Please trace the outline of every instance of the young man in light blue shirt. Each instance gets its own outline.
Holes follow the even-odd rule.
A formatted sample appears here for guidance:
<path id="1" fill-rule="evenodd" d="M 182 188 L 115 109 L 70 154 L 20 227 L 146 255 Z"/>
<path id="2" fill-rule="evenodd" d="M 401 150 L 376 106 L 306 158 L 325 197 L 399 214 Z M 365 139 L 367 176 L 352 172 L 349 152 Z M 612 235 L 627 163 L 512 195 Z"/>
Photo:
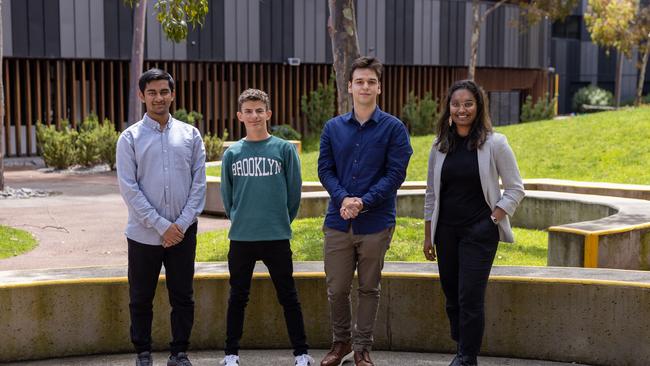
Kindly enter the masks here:
<path id="1" fill-rule="evenodd" d="M 137 353 L 136 366 L 152 366 L 151 345 L 152 304 L 161 267 L 165 266 L 166 283 L 172 308 L 171 317 L 172 341 L 170 345 L 171 354 L 167 366 L 192 366 L 186 354 L 194 316 L 193 282 L 197 226 L 197 216 L 202 212 L 205 201 L 205 151 L 200 132 L 194 127 L 172 118 L 169 112 L 174 98 L 174 79 L 167 73 L 158 69 L 149 69 L 139 79 L 139 97 L 146 105 L 147 111 L 142 120 L 127 128 L 121 135 L 117 143 L 116 160 L 119 188 L 129 212 L 126 234 L 128 245 L 128 272 L 131 326 L 130 331 L 131 339 Z"/>

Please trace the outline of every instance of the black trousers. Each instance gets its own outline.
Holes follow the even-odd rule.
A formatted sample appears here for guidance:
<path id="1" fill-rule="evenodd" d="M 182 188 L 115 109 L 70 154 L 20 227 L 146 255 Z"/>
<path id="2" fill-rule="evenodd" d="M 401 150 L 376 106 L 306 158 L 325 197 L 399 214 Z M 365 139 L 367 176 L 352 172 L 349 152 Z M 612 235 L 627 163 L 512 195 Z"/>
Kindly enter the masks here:
<path id="1" fill-rule="evenodd" d="M 131 326 L 130 330 L 131 340 L 137 352 L 151 351 L 151 333 L 153 313 L 153 302 L 162 264 L 165 268 L 166 285 L 169 293 L 169 300 L 172 310 L 170 315 L 172 335 L 170 346 L 171 354 L 187 351 L 194 318 L 193 283 L 196 244 L 197 222 L 188 228 L 182 241 L 178 244 L 169 248 L 144 244 L 128 239 L 128 277 L 129 285 Z"/>
<path id="2" fill-rule="evenodd" d="M 451 336 L 458 344 L 459 353 L 465 356 L 474 357 L 478 355 L 481 345 L 485 320 L 484 300 L 489 275 L 498 246 L 499 236 L 498 229 L 488 216 L 470 225 L 461 227 L 449 226 L 442 224 L 437 225 L 435 239 L 441 283 L 446 299 L 446 310 L 450 322 Z"/>
<path id="3" fill-rule="evenodd" d="M 284 310 L 285 321 L 291 343 L 293 347 L 295 356 L 307 353 L 308 349 L 304 327 L 303 317 L 293 277 L 293 270 L 292 253 L 289 240 L 280 240 L 276 241 L 261 241 L 253 242 L 231 241 L 228 256 L 228 264 L 230 275 L 230 294 L 228 302 L 225 355 L 237 355 L 240 347 L 240 340 L 243 334 L 243 330 L 245 311 L 249 298 L 252 277 L 255 264 L 257 260 L 261 260 L 267 267 L 276 291 L 277 297 Z"/>

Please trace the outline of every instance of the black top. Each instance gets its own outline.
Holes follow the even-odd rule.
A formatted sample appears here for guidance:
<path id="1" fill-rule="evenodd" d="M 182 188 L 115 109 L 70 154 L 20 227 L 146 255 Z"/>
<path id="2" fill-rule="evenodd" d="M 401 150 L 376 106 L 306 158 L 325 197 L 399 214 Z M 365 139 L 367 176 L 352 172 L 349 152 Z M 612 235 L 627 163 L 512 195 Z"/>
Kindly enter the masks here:
<path id="1" fill-rule="evenodd" d="M 454 151 L 448 152 L 443 164 L 441 174 L 440 207 L 438 222 L 448 225 L 455 226 L 469 225 L 490 215 L 491 211 L 484 196 L 480 180 L 477 150 L 470 150 L 467 145 L 467 139 L 456 135 L 454 143 Z"/>

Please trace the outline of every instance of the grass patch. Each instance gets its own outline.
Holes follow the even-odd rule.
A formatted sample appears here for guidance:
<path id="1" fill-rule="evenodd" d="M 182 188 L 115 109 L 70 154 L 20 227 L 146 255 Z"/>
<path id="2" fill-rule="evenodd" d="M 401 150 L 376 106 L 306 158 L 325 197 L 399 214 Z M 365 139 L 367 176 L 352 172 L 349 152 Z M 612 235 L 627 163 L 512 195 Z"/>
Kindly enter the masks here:
<path id="1" fill-rule="evenodd" d="M 639 184 L 650 184 L 650 170 L 647 165 L 650 159 L 650 107 L 646 106 L 616 111 L 583 115 L 562 120 L 554 120 L 525 123 L 495 128 L 497 131 L 506 135 L 515 153 L 523 178 L 550 178 L 586 181 Z M 407 172 L 407 181 L 426 180 L 428 155 L 434 138 L 434 135 L 412 137 L 413 154 Z M 318 181 L 317 170 L 318 149 L 310 141 L 310 148 L 301 154 L 303 181 Z M 209 175 L 219 175 L 218 169 L 208 168 Z"/>
<path id="2" fill-rule="evenodd" d="M 37 246 L 37 240 L 29 232 L 5 226 L 0 226 L 0 259 L 6 258 L 19 255 L 31 250 Z"/>
<path id="3" fill-rule="evenodd" d="M 514 228 L 516 240 L 514 244 L 500 243 L 495 264 L 502 265 L 516 265 L 545 266 L 547 257 L 547 233 L 543 231 Z M 422 244 L 424 237 L 424 223 L 422 219 L 410 218 L 397 218 L 397 225 L 390 249 L 386 255 L 386 261 L 403 261 L 416 262 L 425 260 L 422 251 Z M 322 261 L 323 235 L 321 230 L 323 221 L 322 217 L 296 219 L 292 225 L 294 236 L 292 242 L 293 258 L 297 261 Z M 198 234 L 197 253 L 197 261 L 226 261 L 229 242 L 227 237 L 228 229 L 215 231 Z"/>

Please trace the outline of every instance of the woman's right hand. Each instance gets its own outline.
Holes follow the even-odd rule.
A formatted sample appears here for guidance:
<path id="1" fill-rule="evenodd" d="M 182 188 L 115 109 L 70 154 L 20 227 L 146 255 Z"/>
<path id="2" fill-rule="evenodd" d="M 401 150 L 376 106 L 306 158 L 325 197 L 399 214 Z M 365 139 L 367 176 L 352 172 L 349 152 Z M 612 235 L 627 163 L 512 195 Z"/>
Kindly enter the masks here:
<path id="1" fill-rule="evenodd" d="M 436 252 L 434 247 L 430 239 L 425 238 L 423 246 L 423 251 L 426 259 L 430 261 L 435 261 L 436 259 Z"/>

